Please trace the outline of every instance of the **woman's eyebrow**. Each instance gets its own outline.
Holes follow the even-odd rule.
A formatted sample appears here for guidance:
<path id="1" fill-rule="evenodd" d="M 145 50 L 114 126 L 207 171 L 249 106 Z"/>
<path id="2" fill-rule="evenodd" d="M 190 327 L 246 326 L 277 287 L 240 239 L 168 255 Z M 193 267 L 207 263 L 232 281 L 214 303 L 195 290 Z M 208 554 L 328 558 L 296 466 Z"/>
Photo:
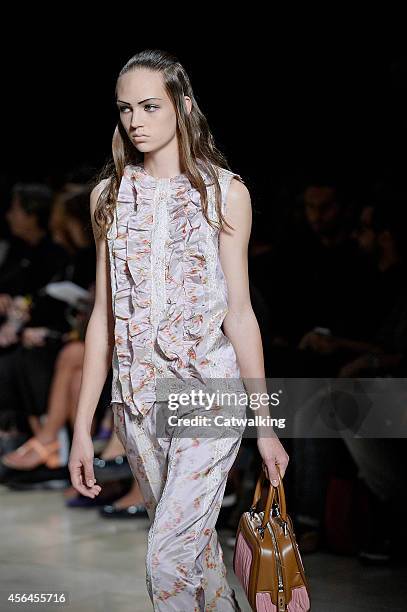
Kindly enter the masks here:
<path id="1" fill-rule="evenodd" d="M 161 98 L 155 97 L 152 97 L 145 99 L 137 103 L 140 104 L 141 104 L 145 102 L 145 101 L 157 99 L 155 100 L 162 100 Z M 127 105 L 131 106 L 130 103 L 125 102 L 121 100 L 117 99 L 116 102 L 120 102 Z"/>

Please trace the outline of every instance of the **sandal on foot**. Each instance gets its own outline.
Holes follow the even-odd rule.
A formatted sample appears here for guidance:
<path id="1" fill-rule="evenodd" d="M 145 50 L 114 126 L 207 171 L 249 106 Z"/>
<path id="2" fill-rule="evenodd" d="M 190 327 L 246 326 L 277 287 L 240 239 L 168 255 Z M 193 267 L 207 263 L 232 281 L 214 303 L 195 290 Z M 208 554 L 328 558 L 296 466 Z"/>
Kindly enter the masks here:
<path id="1" fill-rule="evenodd" d="M 18 462 L 14 463 L 7 455 L 3 456 L 1 460 L 4 465 L 13 469 L 30 471 L 41 465 L 43 465 L 51 469 L 61 467 L 60 456 L 59 457 L 60 444 L 59 439 L 47 444 L 42 444 L 34 435 L 21 446 L 12 452 L 23 457 L 31 450 L 33 450 L 39 455 L 40 459 L 36 461 L 35 465 L 31 465 L 30 467 L 21 467 Z"/>

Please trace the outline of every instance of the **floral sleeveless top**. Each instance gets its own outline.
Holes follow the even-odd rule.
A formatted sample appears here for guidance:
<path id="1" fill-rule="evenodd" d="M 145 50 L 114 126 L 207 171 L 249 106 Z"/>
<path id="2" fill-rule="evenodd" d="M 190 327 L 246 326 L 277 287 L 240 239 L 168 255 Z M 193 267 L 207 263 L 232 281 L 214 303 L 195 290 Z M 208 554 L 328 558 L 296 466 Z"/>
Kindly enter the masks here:
<path id="1" fill-rule="evenodd" d="M 148 174 L 142 163 L 126 166 L 119 188 L 113 222 L 109 229 L 107 237 L 109 256 L 114 322 L 112 401 L 126 404 L 133 414 L 146 415 L 155 402 L 167 399 L 168 392 L 178 389 L 176 381 L 197 379 L 201 383 L 209 379 L 220 379 L 241 378 L 234 348 L 220 327 L 228 310 L 226 280 L 220 263 L 218 250 L 219 230 L 210 226 L 203 215 L 200 195 L 184 174 L 169 178 L 156 178 Z M 222 194 L 222 210 L 225 215 L 228 188 L 233 177 L 243 182 L 241 176 L 216 165 Z M 210 219 L 216 219 L 214 186 L 209 175 L 198 165 L 208 191 L 208 214 Z M 158 384 L 163 379 L 170 384 L 165 387 Z"/>

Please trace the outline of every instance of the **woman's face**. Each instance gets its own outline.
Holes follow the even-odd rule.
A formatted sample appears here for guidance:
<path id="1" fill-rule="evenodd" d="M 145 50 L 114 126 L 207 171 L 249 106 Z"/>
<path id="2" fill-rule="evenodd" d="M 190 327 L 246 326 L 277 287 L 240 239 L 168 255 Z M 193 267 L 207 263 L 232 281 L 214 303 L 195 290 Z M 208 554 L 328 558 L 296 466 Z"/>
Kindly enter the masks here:
<path id="1" fill-rule="evenodd" d="M 118 80 L 116 101 L 119 111 L 122 124 L 134 146 L 142 153 L 156 151 L 166 146 L 176 138 L 177 117 L 174 107 L 163 86 L 161 73 L 140 68 L 122 75 Z M 190 99 L 186 97 L 186 105 Z"/>

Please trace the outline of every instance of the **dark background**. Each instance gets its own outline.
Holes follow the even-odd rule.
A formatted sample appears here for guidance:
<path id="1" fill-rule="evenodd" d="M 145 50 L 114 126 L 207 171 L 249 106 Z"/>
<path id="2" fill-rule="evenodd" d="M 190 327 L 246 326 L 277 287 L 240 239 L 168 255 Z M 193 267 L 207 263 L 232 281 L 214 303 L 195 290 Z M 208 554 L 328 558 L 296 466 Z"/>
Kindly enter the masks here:
<path id="1" fill-rule="evenodd" d="M 135 36 L 136 44 L 130 44 L 131 19 L 122 37 L 113 38 L 108 30 L 86 33 L 27 30 L 12 47 L 4 46 L 2 71 L 3 89 L 2 149 L 5 156 L 1 172 L 1 214 L 8 205 L 8 190 L 15 180 L 45 180 L 57 186 L 64 173 L 85 163 L 97 171 L 110 155 L 112 135 L 118 116 L 114 101 L 114 85 L 120 69 L 133 54 L 144 48 L 164 48 L 176 54 L 189 74 L 198 104 L 207 117 L 219 148 L 226 154 L 231 168 L 241 174 L 251 192 L 254 209 L 254 232 L 264 231 L 264 220 L 270 221 L 267 231 L 273 232 L 273 220 L 309 177 L 322 176 L 335 180 L 345 187 L 350 197 L 368 199 L 370 190 L 380 181 L 404 186 L 407 92 L 407 53 L 389 50 L 380 37 L 351 48 L 345 34 L 339 39 L 331 39 L 328 31 L 322 40 L 307 30 L 301 38 L 293 34 L 279 44 L 255 37 L 252 29 L 250 39 L 243 34 L 221 41 L 219 31 L 195 31 L 190 27 L 179 31 L 185 36 Z M 147 29 L 135 18 L 135 31 Z"/>

